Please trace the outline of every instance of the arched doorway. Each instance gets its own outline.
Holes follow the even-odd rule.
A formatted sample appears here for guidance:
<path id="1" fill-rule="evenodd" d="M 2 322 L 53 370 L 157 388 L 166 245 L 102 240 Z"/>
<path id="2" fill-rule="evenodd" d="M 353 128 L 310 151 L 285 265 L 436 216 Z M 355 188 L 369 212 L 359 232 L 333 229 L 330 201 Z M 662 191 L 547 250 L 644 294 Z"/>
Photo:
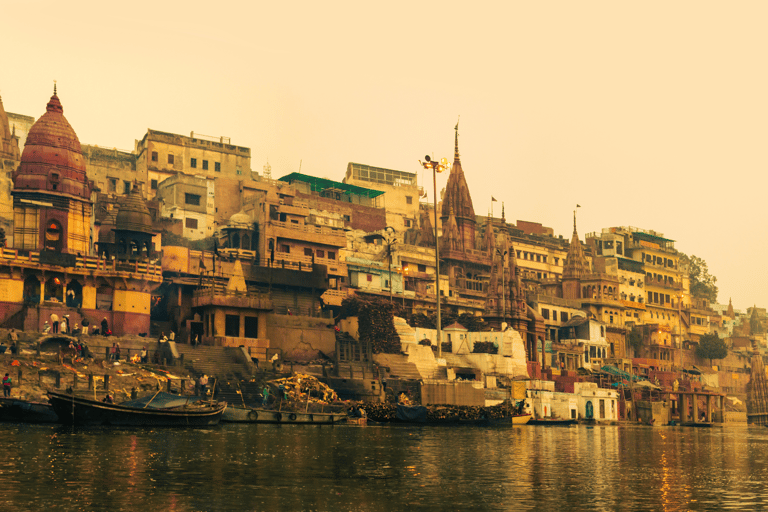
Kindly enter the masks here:
<path id="1" fill-rule="evenodd" d="M 39 304 L 41 299 L 40 294 L 41 289 L 39 280 L 35 275 L 31 275 L 26 278 L 24 282 L 23 295 L 23 299 L 24 303 L 29 304 Z"/>
<path id="2" fill-rule="evenodd" d="M 72 280 L 67 284 L 66 305 L 69 307 L 73 307 L 78 308 L 82 306 L 82 286 L 77 280 Z"/>
<path id="3" fill-rule="evenodd" d="M 60 277 L 53 276 L 49 278 L 45 283 L 44 297 L 44 301 L 63 302 L 64 298 L 63 285 Z"/>

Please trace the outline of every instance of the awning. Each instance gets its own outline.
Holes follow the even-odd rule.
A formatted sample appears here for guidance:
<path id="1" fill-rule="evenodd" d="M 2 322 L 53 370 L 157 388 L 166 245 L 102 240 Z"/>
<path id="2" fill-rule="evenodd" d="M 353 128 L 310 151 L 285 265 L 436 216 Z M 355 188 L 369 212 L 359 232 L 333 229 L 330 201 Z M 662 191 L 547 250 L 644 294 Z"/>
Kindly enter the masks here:
<path id="1" fill-rule="evenodd" d="M 625 380 L 632 380 L 637 381 L 638 377 L 630 374 L 620 369 L 610 365 L 606 365 L 601 368 L 602 371 L 609 374 L 619 377 Z"/>

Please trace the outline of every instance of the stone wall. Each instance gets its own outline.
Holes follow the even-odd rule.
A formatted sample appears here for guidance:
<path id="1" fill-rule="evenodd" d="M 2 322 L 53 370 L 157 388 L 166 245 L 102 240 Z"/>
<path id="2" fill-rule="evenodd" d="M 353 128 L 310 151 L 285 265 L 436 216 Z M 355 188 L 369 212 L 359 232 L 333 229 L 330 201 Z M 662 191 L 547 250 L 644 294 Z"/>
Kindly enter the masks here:
<path id="1" fill-rule="evenodd" d="M 270 340 L 270 348 L 282 348 L 283 358 L 288 360 L 305 361 L 321 358 L 320 353 L 330 355 L 335 352 L 335 331 L 331 320 L 300 316 L 291 316 L 270 314 L 267 321 L 267 336 Z"/>

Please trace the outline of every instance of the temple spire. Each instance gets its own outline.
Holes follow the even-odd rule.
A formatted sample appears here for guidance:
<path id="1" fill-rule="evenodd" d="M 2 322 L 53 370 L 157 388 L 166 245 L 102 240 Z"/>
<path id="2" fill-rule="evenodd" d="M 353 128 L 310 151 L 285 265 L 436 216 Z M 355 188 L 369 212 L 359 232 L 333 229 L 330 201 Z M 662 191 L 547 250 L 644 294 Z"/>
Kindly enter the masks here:
<path id="1" fill-rule="evenodd" d="M 58 81 L 54 80 L 54 88 L 53 95 L 57 95 L 57 82 Z"/>
<path id="2" fill-rule="evenodd" d="M 459 115 L 459 120 L 457 120 L 457 124 L 455 126 L 455 153 L 454 157 L 457 161 L 460 157 L 459 153 L 458 140 L 458 130 L 460 118 L 460 116 Z"/>

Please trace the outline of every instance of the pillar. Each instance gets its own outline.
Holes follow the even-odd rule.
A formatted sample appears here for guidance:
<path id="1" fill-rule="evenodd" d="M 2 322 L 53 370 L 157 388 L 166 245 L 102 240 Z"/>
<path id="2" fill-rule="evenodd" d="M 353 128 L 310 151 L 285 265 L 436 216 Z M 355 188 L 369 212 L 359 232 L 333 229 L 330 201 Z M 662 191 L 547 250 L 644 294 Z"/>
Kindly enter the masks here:
<path id="1" fill-rule="evenodd" d="M 678 393 L 679 401 L 679 411 L 680 425 L 685 424 L 688 420 L 688 404 L 687 395 L 682 393 Z"/>
<path id="2" fill-rule="evenodd" d="M 699 421 L 698 408 L 698 399 L 697 401 L 698 396 L 695 392 L 692 395 L 693 402 L 692 403 L 693 410 L 692 414 L 693 416 L 693 420 L 692 420 L 694 423 Z"/>
<path id="3" fill-rule="evenodd" d="M 707 395 L 706 404 L 706 421 L 711 422 L 713 421 L 712 412 L 712 398 L 714 398 L 710 395 Z"/>
<path id="4" fill-rule="evenodd" d="M 267 313 L 262 311 L 257 313 L 258 321 L 258 339 L 267 339 Z"/>

